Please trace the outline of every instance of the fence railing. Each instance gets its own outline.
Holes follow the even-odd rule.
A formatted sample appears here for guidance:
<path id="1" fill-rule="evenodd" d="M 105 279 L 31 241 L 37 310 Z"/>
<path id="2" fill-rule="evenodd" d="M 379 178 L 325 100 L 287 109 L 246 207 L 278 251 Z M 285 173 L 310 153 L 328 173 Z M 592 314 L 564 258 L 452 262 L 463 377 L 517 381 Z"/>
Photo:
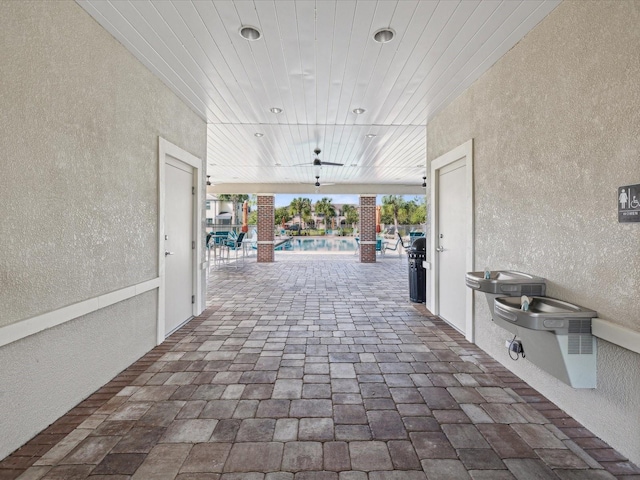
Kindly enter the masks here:
<path id="1" fill-rule="evenodd" d="M 414 236 L 415 234 L 420 232 L 424 235 L 425 231 L 425 224 L 415 224 L 413 225 L 399 225 L 398 230 L 401 236 L 405 237 Z M 206 227 L 206 233 L 214 233 L 224 231 L 233 231 L 237 233 L 241 231 L 243 225 L 239 224 L 229 225 L 214 224 L 212 225 L 208 224 Z M 350 235 L 354 233 L 350 227 L 346 228 L 329 229 L 329 233 L 321 229 L 313 229 L 315 235 L 332 234 L 330 235 L 342 234 L 339 232 L 346 230 L 346 234 Z M 395 227 L 393 224 L 381 224 L 381 235 L 388 237 L 396 237 Z M 248 225 L 249 233 L 257 230 L 257 225 Z M 276 234 L 280 233 L 282 229 L 280 226 L 276 225 L 274 227 Z"/>

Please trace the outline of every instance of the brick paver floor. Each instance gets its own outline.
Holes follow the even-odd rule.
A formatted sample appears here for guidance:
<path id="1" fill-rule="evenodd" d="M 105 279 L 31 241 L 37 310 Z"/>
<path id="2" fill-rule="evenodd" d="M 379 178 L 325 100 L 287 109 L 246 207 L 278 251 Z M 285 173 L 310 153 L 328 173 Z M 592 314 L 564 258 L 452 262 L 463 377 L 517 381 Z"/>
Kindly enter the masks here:
<path id="1" fill-rule="evenodd" d="M 65 479 L 295 480 L 600 479 L 639 479 L 640 470 L 442 321 L 408 301 L 406 256 L 389 255 L 375 264 L 359 264 L 355 255 L 318 255 L 278 254 L 274 264 L 257 264 L 251 259 L 242 268 L 211 271 L 206 311 L 0 464 L 0 479 Z"/>

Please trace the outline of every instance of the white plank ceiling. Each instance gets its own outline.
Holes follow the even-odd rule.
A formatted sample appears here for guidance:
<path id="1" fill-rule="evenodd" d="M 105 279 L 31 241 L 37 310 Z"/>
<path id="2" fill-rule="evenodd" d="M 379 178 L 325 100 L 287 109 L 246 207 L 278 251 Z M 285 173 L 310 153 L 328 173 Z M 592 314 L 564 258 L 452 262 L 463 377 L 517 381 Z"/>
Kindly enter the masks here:
<path id="1" fill-rule="evenodd" d="M 323 181 L 336 183 L 335 192 L 379 187 L 379 194 L 393 186 L 420 185 L 425 171 L 427 121 L 465 90 L 560 2 L 555 0 L 526 1 L 337 0 L 77 0 L 80 5 L 208 123 L 208 173 L 219 191 L 233 191 L 234 186 L 275 193 L 300 190 L 299 184 L 312 188 L 317 172 Z M 396 36 L 385 45 L 375 42 L 372 35 L 381 28 L 391 28 Z M 242 26 L 253 26 L 263 34 L 259 40 L 248 41 L 238 33 Z M 319 172 L 312 167 L 314 148 L 321 148 L 320 159 L 345 166 L 323 166 Z M 280 114 L 271 113 L 272 106 L 283 109 Z M 366 109 L 360 116 L 353 113 L 354 108 Z"/>

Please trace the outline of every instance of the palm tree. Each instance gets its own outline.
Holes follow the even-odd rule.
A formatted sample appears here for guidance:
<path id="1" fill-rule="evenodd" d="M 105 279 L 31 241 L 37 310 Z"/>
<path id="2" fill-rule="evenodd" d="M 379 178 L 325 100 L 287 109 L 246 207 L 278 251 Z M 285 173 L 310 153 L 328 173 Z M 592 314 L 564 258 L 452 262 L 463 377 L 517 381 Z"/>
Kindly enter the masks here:
<path id="1" fill-rule="evenodd" d="M 400 211 L 404 209 L 406 203 L 401 195 L 387 195 L 382 197 L 382 209 L 388 214 L 390 213 L 393 217 L 395 229 L 396 233 L 398 230 L 398 218 Z"/>
<path id="2" fill-rule="evenodd" d="M 293 199 L 289 207 L 291 213 L 298 216 L 300 224 L 300 229 L 302 229 L 302 224 L 303 214 L 310 215 L 311 207 L 311 200 L 308 198 L 299 197 Z"/>
<path id="3" fill-rule="evenodd" d="M 327 197 L 323 197 L 322 199 L 316 202 L 315 206 L 315 210 L 317 214 L 323 215 L 323 223 L 326 231 L 327 227 L 327 219 L 335 217 L 336 213 L 335 208 L 332 203 L 332 199 Z"/>
<path id="4" fill-rule="evenodd" d="M 232 225 L 237 225 L 236 219 L 237 209 L 238 205 L 242 203 L 246 200 L 249 200 L 249 195 L 243 194 L 219 194 L 218 199 L 225 202 L 232 202 Z"/>
<path id="5" fill-rule="evenodd" d="M 351 228 L 355 228 L 355 224 L 359 222 L 359 217 L 358 212 L 356 207 L 347 204 L 343 206 L 343 215 L 345 216 L 345 220 L 347 224 L 351 224 Z"/>

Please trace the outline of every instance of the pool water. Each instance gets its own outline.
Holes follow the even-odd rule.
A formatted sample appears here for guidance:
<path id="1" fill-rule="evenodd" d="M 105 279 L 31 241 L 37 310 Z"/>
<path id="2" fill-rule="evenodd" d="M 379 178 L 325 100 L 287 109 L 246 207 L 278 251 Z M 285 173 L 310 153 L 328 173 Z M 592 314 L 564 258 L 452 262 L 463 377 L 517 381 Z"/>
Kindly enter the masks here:
<path id="1" fill-rule="evenodd" d="M 286 249 L 286 251 L 325 252 L 332 252 L 336 253 L 343 252 L 355 252 L 356 248 L 356 243 L 354 238 L 345 237 L 325 238 L 303 238 L 293 237 L 290 242 L 293 247 Z"/>

